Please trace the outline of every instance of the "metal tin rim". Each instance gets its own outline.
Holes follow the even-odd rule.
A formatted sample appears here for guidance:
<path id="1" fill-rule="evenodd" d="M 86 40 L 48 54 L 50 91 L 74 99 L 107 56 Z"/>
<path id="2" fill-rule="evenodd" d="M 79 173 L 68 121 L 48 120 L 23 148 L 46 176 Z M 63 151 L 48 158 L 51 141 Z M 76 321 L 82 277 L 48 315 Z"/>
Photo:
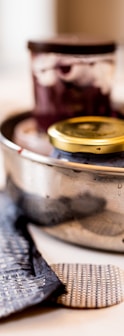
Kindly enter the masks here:
<path id="1" fill-rule="evenodd" d="M 20 155 L 23 158 L 27 159 L 27 160 L 50 166 L 54 166 L 68 169 L 82 171 L 86 171 L 90 170 L 90 171 L 109 174 L 120 175 L 124 175 L 124 168 L 118 167 L 101 166 L 95 165 L 90 165 L 79 163 L 66 161 L 52 158 L 41 155 L 33 152 L 26 149 L 24 149 L 17 145 L 5 136 L 5 131 L 4 131 L 6 124 L 15 119 L 19 119 L 23 120 L 23 117 L 28 116 L 26 117 L 30 116 L 31 112 L 32 111 L 27 111 L 29 112 L 24 112 L 15 114 L 10 116 L 4 120 L 1 124 L 0 129 L 0 142 L 2 146 L 11 150 L 15 152 L 16 155 Z"/>

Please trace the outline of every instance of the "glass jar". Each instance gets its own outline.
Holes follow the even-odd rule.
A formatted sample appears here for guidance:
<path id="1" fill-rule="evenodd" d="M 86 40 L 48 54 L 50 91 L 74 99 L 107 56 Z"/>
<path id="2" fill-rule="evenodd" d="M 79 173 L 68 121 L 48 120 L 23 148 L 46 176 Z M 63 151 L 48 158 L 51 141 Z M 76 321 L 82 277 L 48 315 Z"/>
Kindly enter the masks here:
<path id="1" fill-rule="evenodd" d="M 29 41 L 28 46 L 31 56 L 31 66 L 33 79 L 34 95 L 34 107 L 33 114 L 37 121 L 38 129 L 47 131 L 49 126 L 57 121 L 78 116 L 93 115 L 113 116 L 114 118 L 118 113 L 111 106 L 110 97 L 110 93 L 115 65 L 115 56 L 116 46 L 114 42 L 103 42 L 90 40 L 87 38 L 83 38 L 75 36 L 65 37 L 61 37 L 61 36 L 50 40 L 38 41 Z"/>
<path id="2" fill-rule="evenodd" d="M 124 121 L 122 120 L 110 117 L 105 117 L 89 116 L 87 117 L 79 117 L 65 120 L 57 123 L 48 128 L 48 133 L 50 141 L 54 148 L 52 152 L 51 156 L 58 159 L 81 163 L 85 164 L 98 165 L 110 166 L 117 167 L 124 167 Z"/>

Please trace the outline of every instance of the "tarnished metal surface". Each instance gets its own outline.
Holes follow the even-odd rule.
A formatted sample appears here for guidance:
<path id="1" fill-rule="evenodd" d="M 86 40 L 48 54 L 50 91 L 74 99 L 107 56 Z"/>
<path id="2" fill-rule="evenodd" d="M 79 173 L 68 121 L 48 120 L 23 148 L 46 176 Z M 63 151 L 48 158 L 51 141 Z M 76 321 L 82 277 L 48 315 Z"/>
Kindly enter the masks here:
<path id="1" fill-rule="evenodd" d="M 115 251 L 124 252 L 124 209 L 123 205 L 124 199 L 124 168 L 105 167 L 88 165 L 62 161 L 36 154 L 20 147 L 15 144 L 12 139 L 14 127 L 20 121 L 30 116 L 30 113 L 24 113 L 24 114 L 10 118 L 1 125 L 1 141 L 5 164 L 6 173 L 9 179 L 8 188 L 13 198 L 20 203 L 22 207 L 32 220 L 44 225 L 44 229 L 52 235 L 73 243 L 94 248 L 106 249 Z"/>

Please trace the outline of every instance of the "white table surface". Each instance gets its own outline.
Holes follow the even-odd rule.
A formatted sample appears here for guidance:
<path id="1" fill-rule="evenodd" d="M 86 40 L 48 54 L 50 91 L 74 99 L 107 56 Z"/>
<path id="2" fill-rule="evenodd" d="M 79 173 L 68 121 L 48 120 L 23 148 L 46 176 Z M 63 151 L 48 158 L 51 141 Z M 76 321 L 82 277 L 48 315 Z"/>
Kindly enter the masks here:
<path id="1" fill-rule="evenodd" d="M 124 303 L 121 303 L 112 307 L 101 309 L 87 310 L 67 309 L 63 308 L 55 309 L 46 309 L 34 307 L 29 311 L 21 313 L 8 319 L 4 322 L 0 322 L 0 336 L 29 336 L 41 336 L 72 335 L 82 335 L 86 336 L 93 335 L 107 336 L 124 335 Z M 62 262 L 93 263 L 102 264 L 111 263 L 124 269 L 124 257 L 122 254 L 102 252 L 73 246 L 58 240 L 42 232 L 41 229 L 30 224 L 30 231 L 36 243 L 38 248 L 48 263 Z M 32 89 L 29 74 L 23 73 L 13 75 L 7 75 L 0 78 L 0 118 L 1 120 L 8 114 L 18 111 L 23 111 L 31 108 L 33 103 L 32 96 Z M 5 176 L 2 153 L 0 151 L 0 186 L 3 187 L 5 182 Z"/>

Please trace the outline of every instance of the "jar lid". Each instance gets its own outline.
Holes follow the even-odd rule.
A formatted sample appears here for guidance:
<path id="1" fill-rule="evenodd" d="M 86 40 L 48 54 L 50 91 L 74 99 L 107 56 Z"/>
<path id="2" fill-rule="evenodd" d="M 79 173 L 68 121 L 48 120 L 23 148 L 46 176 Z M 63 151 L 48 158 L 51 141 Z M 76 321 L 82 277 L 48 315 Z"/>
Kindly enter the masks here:
<path id="1" fill-rule="evenodd" d="M 57 123 L 53 125 L 48 128 L 48 133 L 50 141 L 54 147 L 64 151 L 76 153 L 79 152 L 84 152 L 98 154 L 104 154 L 109 153 L 120 152 L 124 150 L 124 121 L 114 118 L 107 117 L 89 116 L 84 117 L 80 117 L 68 119 Z"/>
<path id="2" fill-rule="evenodd" d="M 64 35 L 59 35 L 56 37 L 52 38 L 48 40 L 47 39 L 43 40 L 29 40 L 27 44 L 28 49 L 35 53 L 39 53 L 43 52 L 48 53 L 46 52 L 66 54 L 81 55 L 79 54 L 86 55 L 105 54 L 114 52 L 116 50 L 116 46 L 115 42 L 111 41 L 104 41 L 98 40 L 84 36 L 80 36 L 76 35 L 77 36 L 70 35 L 62 36 Z"/>

